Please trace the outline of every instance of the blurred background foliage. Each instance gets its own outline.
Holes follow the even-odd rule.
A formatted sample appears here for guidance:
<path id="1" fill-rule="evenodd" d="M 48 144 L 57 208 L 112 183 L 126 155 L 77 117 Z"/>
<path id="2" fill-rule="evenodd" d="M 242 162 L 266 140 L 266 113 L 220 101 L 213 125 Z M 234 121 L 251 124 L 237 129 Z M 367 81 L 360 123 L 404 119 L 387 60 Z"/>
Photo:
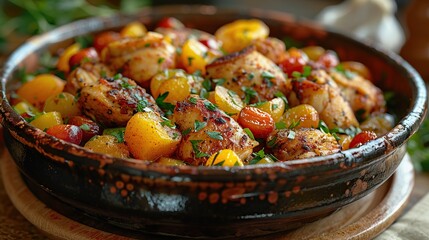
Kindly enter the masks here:
<path id="1" fill-rule="evenodd" d="M 16 46 L 15 42 L 19 42 L 20 38 L 39 33 L 45 32 L 55 27 L 72 21 L 77 19 L 94 16 L 109 16 L 119 11 L 127 13 L 131 13 L 151 4 L 151 0 L 134 0 L 118 1 L 96 0 L 0 0 L 1 11 L 0 12 L 0 52 L 2 55 L 6 53 Z"/>

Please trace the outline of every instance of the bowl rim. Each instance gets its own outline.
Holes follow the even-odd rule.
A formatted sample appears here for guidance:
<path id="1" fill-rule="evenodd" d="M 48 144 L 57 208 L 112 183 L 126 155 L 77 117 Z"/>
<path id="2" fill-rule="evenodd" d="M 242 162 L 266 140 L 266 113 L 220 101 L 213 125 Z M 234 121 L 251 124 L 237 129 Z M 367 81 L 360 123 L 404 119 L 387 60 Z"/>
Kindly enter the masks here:
<path id="1" fill-rule="evenodd" d="M 206 5 L 165 5 L 167 6 L 146 7 L 133 14 L 118 14 L 107 17 L 94 17 L 76 21 L 63 25 L 45 33 L 30 38 L 10 55 L 0 70 L 1 92 L 0 113 L 2 117 L 2 125 L 10 131 L 14 128 L 24 130 L 24 137 L 18 139 L 28 145 L 34 147 L 45 155 L 51 155 L 43 150 L 42 146 L 55 150 L 65 151 L 64 153 L 74 155 L 73 161 L 77 161 L 83 164 L 95 165 L 101 167 L 114 166 L 127 172 L 137 174 L 141 171 L 147 171 L 170 175 L 174 174 L 186 174 L 197 175 L 202 173 L 214 176 L 232 173 L 232 174 L 245 175 L 256 171 L 273 170 L 305 169 L 323 165 L 329 165 L 343 161 L 346 166 L 366 164 L 368 160 L 374 160 L 392 152 L 396 148 L 402 146 L 418 129 L 426 114 L 427 108 L 427 96 L 426 87 L 423 80 L 414 68 L 397 54 L 376 45 L 370 45 L 363 41 L 354 39 L 324 27 L 308 25 L 312 21 L 298 21 L 292 16 L 292 21 L 302 24 L 308 27 L 324 31 L 329 34 L 346 39 L 350 42 L 373 53 L 387 61 L 409 80 L 412 94 L 411 104 L 405 116 L 386 134 L 359 147 L 324 156 L 278 162 L 270 164 L 246 165 L 241 167 L 201 166 L 168 166 L 143 160 L 112 157 L 104 154 L 96 153 L 79 146 L 55 138 L 32 126 L 14 111 L 7 98 L 6 89 L 7 80 L 12 77 L 14 71 L 24 59 L 37 50 L 55 43 L 67 40 L 80 35 L 90 34 L 94 32 L 101 31 L 109 24 L 108 29 L 122 26 L 126 23 L 137 18 L 150 15 L 152 11 L 159 10 L 184 13 L 197 13 L 203 15 L 213 15 L 220 11 L 245 14 L 249 17 L 270 16 L 274 20 L 291 21 L 292 14 L 271 10 L 266 10 L 247 8 L 240 9 L 222 8 Z M 85 161 L 79 161 L 80 157 L 85 157 Z M 90 163 L 85 163 L 90 160 L 97 161 Z M 86 28 L 80 28 L 83 24 Z"/>

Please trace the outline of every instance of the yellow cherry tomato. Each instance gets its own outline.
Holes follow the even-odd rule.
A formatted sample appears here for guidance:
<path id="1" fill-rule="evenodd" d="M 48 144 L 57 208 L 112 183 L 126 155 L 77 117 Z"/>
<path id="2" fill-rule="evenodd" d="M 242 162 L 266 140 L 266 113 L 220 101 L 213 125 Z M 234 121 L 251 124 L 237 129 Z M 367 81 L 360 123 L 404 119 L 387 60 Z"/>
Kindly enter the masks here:
<path id="1" fill-rule="evenodd" d="M 120 158 L 125 158 L 129 157 L 129 152 L 127 147 L 124 143 L 120 143 L 118 142 L 116 137 L 109 135 L 99 135 L 90 139 L 84 146 L 86 148 L 95 152 L 99 153 L 112 155 L 112 156 Z"/>
<path id="2" fill-rule="evenodd" d="M 311 127 L 315 128 L 318 126 L 319 122 L 319 115 L 315 108 L 313 106 L 306 104 L 303 104 L 296 106 L 287 110 L 283 116 L 281 120 L 285 123 L 285 127 L 290 128 L 290 127 L 307 128 L 311 128 Z"/>
<path id="3" fill-rule="evenodd" d="M 268 37 L 269 33 L 269 29 L 267 25 L 261 21 L 257 19 L 241 19 L 225 25 L 219 28 L 215 33 L 215 37 L 223 43 L 222 47 L 225 51 L 229 53 L 238 51 L 250 45 L 254 40 L 259 39 L 264 39 Z"/>
<path id="4" fill-rule="evenodd" d="M 80 115 L 81 112 L 76 100 L 75 96 L 71 94 L 66 92 L 63 92 L 56 95 L 49 97 L 46 101 L 44 107 L 44 111 L 47 112 L 55 111 L 60 112 L 62 116 L 64 119 L 69 118 L 73 116 Z"/>
<path id="5" fill-rule="evenodd" d="M 261 110 L 270 114 L 274 121 L 275 122 L 281 121 L 280 120 L 284 113 L 286 105 L 284 101 L 280 98 L 275 98 L 273 99 L 265 102 L 261 104 L 257 104 L 256 107 Z"/>
<path id="6" fill-rule="evenodd" d="M 223 149 L 209 157 L 210 158 L 206 161 L 205 166 L 225 166 L 229 167 L 238 166 L 244 166 L 243 162 L 242 161 L 234 151 L 229 149 Z"/>
<path id="7" fill-rule="evenodd" d="M 37 128 L 42 129 L 40 130 L 45 130 L 51 127 L 56 125 L 63 124 L 61 113 L 57 112 L 47 112 L 43 114 L 38 116 L 32 121 L 31 120 L 30 124 Z"/>
<path id="8" fill-rule="evenodd" d="M 182 52 L 180 56 L 181 62 L 184 67 L 188 73 L 193 73 L 198 70 L 204 75 L 206 70 L 205 67 L 208 63 L 208 50 L 209 50 L 206 46 L 195 39 L 191 38 L 184 43 L 184 44 L 182 48 Z"/>
<path id="9" fill-rule="evenodd" d="M 69 60 L 69 59 L 81 49 L 81 47 L 79 43 L 74 43 L 66 48 L 60 56 L 57 63 L 57 68 L 61 71 L 68 73 L 70 71 Z"/>
<path id="10" fill-rule="evenodd" d="M 226 113 L 229 114 L 234 115 L 239 113 L 244 106 L 244 104 L 240 97 L 233 91 L 226 88 L 222 86 L 219 85 L 215 87 L 214 96 L 215 103 L 218 107 Z"/>
<path id="11" fill-rule="evenodd" d="M 120 35 L 123 37 L 140 37 L 146 34 L 147 32 L 147 30 L 145 26 L 140 22 L 132 22 L 128 24 L 120 31 Z"/>

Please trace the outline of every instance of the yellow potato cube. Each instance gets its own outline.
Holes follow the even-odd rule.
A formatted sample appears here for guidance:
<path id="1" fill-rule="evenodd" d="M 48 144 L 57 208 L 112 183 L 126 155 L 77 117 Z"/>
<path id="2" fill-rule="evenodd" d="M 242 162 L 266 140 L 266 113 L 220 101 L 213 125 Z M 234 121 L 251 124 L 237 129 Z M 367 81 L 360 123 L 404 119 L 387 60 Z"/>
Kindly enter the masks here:
<path id="1" fill-rule="evenodd" d="M 156 160 L 161 157 L 169 157 L 177 148 L 181 138 L 180 132 L 167 126 L 162 124 L 164 120 L 156 113 L 152 112 L 139 112 L 132 117 L 128 122 L 125 131 L 124 139 L 132 155 L 137 159 L 150 160 Z"/>
<path id="2" fill-rule="evenodd" d="M 62 92 L 65 85 L 65 81 L 52 74 L 42 74 L 37 76 L 33 79 L 31 81 L 27 82 L 20 87 L 17 91 L 18 96 L 24 99 L 37 108 L 42 110 L 46 100 L 50 97 L 58 94 Z"/>

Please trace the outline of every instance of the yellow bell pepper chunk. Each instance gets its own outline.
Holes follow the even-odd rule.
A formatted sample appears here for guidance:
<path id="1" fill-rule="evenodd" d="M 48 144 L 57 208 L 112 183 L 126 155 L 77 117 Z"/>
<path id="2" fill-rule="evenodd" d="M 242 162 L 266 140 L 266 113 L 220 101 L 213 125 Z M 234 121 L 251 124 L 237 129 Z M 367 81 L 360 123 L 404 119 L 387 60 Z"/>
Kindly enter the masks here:
<path id="1" fill-rule="evenodd" d="M 30 122 L 30 124 L 37 128 L 42 129 L 40 130 L 45 130 L 53 126 L 63 124 L 61 113 L 57 112 L 48 112 L 41 115 L 37 116 L 34 120 Z"/>
<path id="2" fill-rule="evenodd" d="M 257 19 L 241 19 L 228 24 L 224 25 L 217 30 L 214 36 L 224 44 L 222 46 L 225 51 L 229 53 L 238 51 L 250 45 L 254 40 L 259 39 L 264 39 L 268 37 L 269 33 L 269 29 L 267 25 L 261 21 Z"/>
<path id="3" fill-rule="evenodd" d="M 227 167 L 240 166 L 244 166 L 243 162 L 242 161 L 239 157 L 233 150 L 227 149 L 223 149 L 209 157 L 210 158 L 206 161 L 205 166 L 223 166 Z"/>

